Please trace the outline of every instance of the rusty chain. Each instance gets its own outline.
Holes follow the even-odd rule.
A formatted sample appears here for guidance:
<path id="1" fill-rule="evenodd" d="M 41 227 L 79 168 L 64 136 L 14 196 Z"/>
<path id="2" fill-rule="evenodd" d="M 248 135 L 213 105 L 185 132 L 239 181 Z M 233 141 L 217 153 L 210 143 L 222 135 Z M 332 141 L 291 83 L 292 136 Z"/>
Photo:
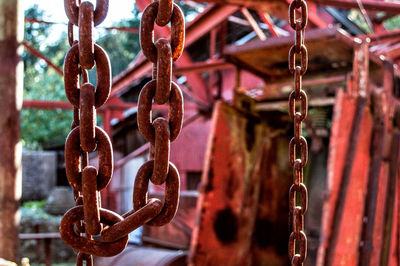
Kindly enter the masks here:
<path id="1" fill-rule="evenodd" d="M 304 215 L 307 210 L 308 200 L 308 194 L 307 189 L 303 182 L 303 167 L 307 164 L 308 156 L 308 148 L 306 139 L 302 135 L 302 123 L 306 117 L 308 108 L 307 96 L 305 92 L 302 88 L 302 77 L 306 72 L 308 65 L 308 53 L 304 41 L 305 30 L 308 20 L 307 5 L 305 0 L 294 0 L 290 3 L 289 10 L 289 24 L 295 31 L 295 44 L 290 48 L 289 55 L 289 70 L 294 76 L 294 90 L 290 93 L 289 100 L 289 115 L 294 122 L 294 135 L 289 144 L 289 160 L 293 167 L 293 183 L 289 191 L 289 209 L 291 217 L 291 221 L 292 231 L 289 238 L 288 254 L 292 265 L 303 265 L 307 255 L 307 238 L 304 229 Z M 296 11 L 301 15 L 298 19 L 296 16 Z M 296 112 L 297 103 L 301 106 Z"/>
<path id="2" fill-rule="evenodd" d="M 77 265 L 83 265 L 84 260 L 88 266 L 94 264 L 92 255 L 106 257 L 115 255 L 123 251 L 128 241 L 128 234 L 145 223 L 156 226 L 161 226 L 171 221 L 176 213 L 179 200 L 179 188 L 180 180 L 178 170 L 169 160 L 170 142 L 175 140 L 181 131 L 183 119 L 183 97 L 179 86 L 172 81 L 172 62 L 177 60 L 183 51 L 184 39 L 184 23 L 182 11 L 172 0 L 160 0 L 149 4 L 143 12 L 140 29 L 140 39 L 143 52 L 154 65 L 153 80 L 146 84 L 140 93 L 138 105 L 138 128 L 145 139 L 151 143 L 150 161 L 146 162 L 139 170 L 135 179 L 133 199 L 133 209 L 121 216 L 109 210 L 101 208 L 100 191 L 110 183 L 113 172 L 113 153 L 111 141 L 106 132 L 96 125 L 96 110 L 107 102 L 111 91 L 111 66 L 106 52 L 93 41 L 93 29 L 103 21 L 107 15 L 109 0 L 96 0 L 96 8 L 88 1 L 64 0 L 65 11 L 69 19 L 68 28 L 68 38 L 71 48 L 66 55 L 64 65 L 64 83 L 67 98 L 74 107 L 74 119 L 65 146 L 65 162 L 67 178 L 74 191 L 76 206 L 65 213 L 60 224 L 60 235 L 64 242 L 78 252 Z M 169 120 L 161 117 L 151 121 L 152 100 L 158 104 L 169 103 Z M 154 22 L 163 27 L 171 21 L 171 40 L 160 38 L 153 44 Z M 165 196 L 163 202 L 158 199 L 147 199 L 149 181 L 157 185 L 165 184 Z M 98 169 L 89 165 L 88 152 L 98 152 L 99 165 Z M 89 82 L 87 71 L 95 66 L 97 73 L 97 88 Z M 79 30 L 79 40 L 74 40 L 73 28 L 75 24 Z"/>

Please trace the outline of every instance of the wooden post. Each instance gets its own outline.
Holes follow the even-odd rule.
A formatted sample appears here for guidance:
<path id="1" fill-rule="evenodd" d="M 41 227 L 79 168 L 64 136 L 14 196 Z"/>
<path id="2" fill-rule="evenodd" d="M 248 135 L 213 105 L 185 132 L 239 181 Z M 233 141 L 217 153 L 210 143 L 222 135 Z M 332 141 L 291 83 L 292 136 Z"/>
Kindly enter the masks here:
<path id="1" fill-rule="evenodd" d="M 20 113 L 22 105 L 23 65 L 21 57 L 22 51 L 21 43 L 23 39 L 23 18 L 22 1 L 16 0 L 0 0 L 0 110 L 0 214 L 0 257 L 12 261 L 17 262 L 18 258 L 18 233 L 19 215 L 18 210 L 21 193 L 21 157 L 20 128 Z"/>

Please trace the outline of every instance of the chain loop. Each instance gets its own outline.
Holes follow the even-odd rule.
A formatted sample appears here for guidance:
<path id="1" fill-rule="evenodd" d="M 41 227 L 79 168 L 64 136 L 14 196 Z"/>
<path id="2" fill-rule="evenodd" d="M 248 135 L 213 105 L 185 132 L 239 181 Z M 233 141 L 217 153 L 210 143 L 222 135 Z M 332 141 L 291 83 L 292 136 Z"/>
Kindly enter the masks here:
<path id="1" fill-rule="evenodd" d="M 166 25 L 170 22 L 172 15 L 173 9 L 173 5 L 172 0 L 159 0 L 159 6 L 157 14 L 156 21 L 157 25 L 161 26 L 165 26 Z"/>
<path id="2" fill-rule="evenodd" d="M 163 104 L 167 102 L 170 97 L 171 86 L 172 76 L 172 55 L 171 48 L 170 44 L 168 40 L 163 38 L 159 38 L 155 43 L 157 50 L 157 65 L 156 63 L 157 69 L 156 78 L 157 82 L 155 96 L 153 101 L 157 104 Z"/>
<path id="3" fill-rule="evenodd" d="M 96 148 L 95 132 L 96 118 L 96 111 L 94 107 L 95 101 L 95 87 L 89 83 L 85 83 L 82 87 L 80 91 L 80 129 L 81 127 L 80 134 L 80 145 L 83 151 L 88 152 L 93 152 Z"/>
<path id="4" fill-rule="evenodd" d="M 73 188 L 76 205 L 63 216 L 60 226 L 60 235 L 64 242 L 78 252 L 77 265 L 83 265 L 84 260 L 88 266 L 93 264 L 93 256 L 113 256 L 121 252 L 126 246 L 129 233 L 145 224 L 160 226 L 170 222 L 176 214 L 179 200 L 179 174 L 175 166 L 169 161 L 170 153 L 170 142 L 176 139 L 181 130 L 183 121 L 183 96 L 179 86 L 172 81 L 172 62 L 180 57 L 184 44 L 184 23 L 182 11 L 170 0 L 159 0 L 150 4 L 144 11 L 141 23 L 141 43 L 143 52 L 154 64 L 152 81 L 145 85 L 140 94 L 138 104 L 138 127 L 143 136 L 149 141 L 154 159 L 144 164 L 139 170 L 136 178 L 133 197 L 134 209 L 121 216 L 108 210 L 101 208 L 100 190 L 104 189 L 110 182 L 113 171 L 113 157 L 111 141 L 105 132 L 96 125 L 96 110 L 106 102 L 111 92 L 111 68 L 107 54 L 101 47 L 94 43 L 93 30 L 106 16 L 108 8 L 108 0 L 96 0 L 96 10 L 91 3 L 72 0 L 64 0 L 65 10 L 69 19 L 68 30 L 68 38 L 71 48 L 66 55 L 64 65 L 64 80 L 66 96 L 74 107 L 74 119 L 65 146 L 65 163 L 67 178 Z M 157 199 L 146 200 L 149 180 L 158 185 L 165 183 L 165 196 L 163 202 Z M 171 22 L 171 41 L 162 38 L 153 43 L 154 23 L 164 26 Z M 152 121 L 151 116 L 153 99 L 156 104 L 169 104 L 168 120 L 164 118 L 158 118 Z M 96 64 L 98 88 L 89 83 L 87 70 L 92 69 Z M 88 153 L 97 150 L 99 169 L 89 165 Z M 78 26 L 80 40 L 74 40 L 73 25 Z M 93 235 L 99 236 L 95 241 Z"/>
<path id="5" fill-rule="evenodd" d="M 304 232 L 302 231 L 301 231 L 297 233 L 296 232 L 292 232 L 289 238 L 289 257 L 292 258 L 292 263 L 294 258 L 298 256 L 298 260 L 297 258 L 295 259 L 297 264 L 291 264 L 294 265 L 300 265 L 304 262 L 307 255 L 307 238 Z M 296 253 L 296 241 L 299 241 L 299 253 Z"/>
<path id="6" fill-rule="evenodd" d="M 158 215 L 161 211 L 163 206 L 161 201 L 157 199 L 150 199 L 145 205 L 145 206 L 136 211 L 130 212 L 124 216 L 124 220 L 123 220 L 108 228 L 103 231 L 101 235 L 101 242 L 114 242 L 126 236 L 131 232 L 146 223 L 147 223 Z"/>
<path id="7" fill-rule="evenodd" d="M 87 262 L 86 263 L 86 266 L 93 266 L 93 256 L 79 252 L 77 256 L 77 261 L 76 265 L 79 266 L 83 266 L 83 261 Z"/>
<path id="8" fill-rule="evenodd" d="M 170 139 L 170 134 L 168 121 L 162 117 L 155 119 L 152 123 L 155 129 L 155 134 L 154 157 L 154 167 L 152 175 L 150 179 L 155 185 L 159 185 L 163 184 L 166 180 L 168 173 L 169 167 Z"/>
<path id="9" fill-rule="evenodd" d="M 295 31 L 294 45 L 289 50 L 288 62 L 290 72 L 294 75 L 294 89 L 289 96 L 289 115 L 294 124 L 294 137 L 290 140 L 289 147 L 289 161 L 293 168 L 293 183 L 289 190 L 289 209 L 291 216 L 292 228 L 292 232 L 289 238 L 289 243 L 288 252 L 291 265 L 302 265 L 306 258 L 307 252 L 307 238 L 304 232 L 304 216 L 308 207 L 308 194 L 306 186 L 303 183 L 303 169 L 308 160 L 308 145 L 306 140 L 302 135 L 302 123 L 307 116 L 308 108 L 308 102 L 306 93 L 302 88 L 302 77 L 308 69 L 308 52 L 304 42 L 305 38 L 305 31 L 308 21 L 308 12 L 305 0 L 293 0 L 289 6 L 289 24 Z M 295 18 L 298 10 L 300 14 L 299 19 Z M 297 102 L 299 102 L 299 110 L 296 111 Z M 297 61 L 296 56 L 300 57 Z M 299 65 L 295 65 L 298 61 Z M 300 158 L 296 158 L 299 154 Z M 297 198 L 299 201 L 297 205 Z"/>
<path id="10" fill-rule="evenodd" d="M 178 171 L 174 165 L 170 161 L 168 175 L 166 179 L 165 190 L 165 194 L 163 207 L 160 213 L 153 219 L 146 224 L 156 226 L 160 226 L 164 225 L 168 223 L 172 220 L 176 213 L 179 201 L 179 190 L 180 184 L 179 175 Z M 148 202 L 147 195 L 149 181 L 153 171 L 154 165 L 154 159 L 145 163 L 139 170 L 137 174 L 135 179 L 133 201 L 134 210 L 138 210 L 145 206 Z"/>
<path id="11" fill-rule="evenodd" d="M 157 49 L 153 42 L 154 28 L 154 23 L 156 19 L 159 7 L 159 2 L 153 2 L 147 6 L 143 12 L 140 27 L 140 42 L 143 54 L 153 63 L 157 63 Z M 175 62 L 181 55 L 183 50 L 184 44 L 185 29 L 184 26 L 184 19 L 183 14 L 180 8 L 175 4 L 173 4 L 173 10 L 171 20 L 171 42 L 172 58 Z"/>
<path id="12" fill-rule="evenodd" d="M 111 68 L 109 59 L 105 51 L 101 47 L 94 43 L 94 56 L 96 64 L 97 76 L 97 86 L 95 96 L 95 107 L 97 108 L 103 105 L 107 100 L 110 94 L 111 90 Z M 78 108 L 79 104 L 79 77 L 80 72 L 79 67 L 79 47 L 76 43 L 68 52 L 65 58 L 64 69 L 64 83 L 65 87 L 66 95 L 71 104 Z"/>
<path id="13" fill-rule="evenodd" d="M 300 121 L 303 121 L 307 116 L 308 108 L 308 101 L 307 96 L 304 90 L 300 90 L 299 97 L 296 98 L 296 92 L 294 91 L 291 92 L 289 96 L 289 115 L 291 119 L 295 119 L 294 118 L 296 114 L 295 110 L 296 106 L 296 100 L 300 100 Z"/>
<path id="14" fill-rule="evenodd" d="M 308 206 L 308 199 L 307 201 L 308 196 L 308 192 L 306 186 L 302 183 L 298 184 L 300 185 L 293 184 L 290 188 L 289 193 L 289 210 L 292 214 L 296 208 L 297 207 L 296 202 L 297 193 L 301 194 L 300 195 L 300 202 L 301 214 L 304 215 L 307 210 Z"/>
<path id="15" fill-rule="evenodd" d="M 83 206 L 76 206 L 65 213 L 60 223 L 60 228 L 64 229 L 60 231 L 61 237 L 65 243 L 74 249 L 82 253 L 96 255 L 94 256 L 108 257 L 116 255 L 123 251 L 127 244 L 128 240 L 128 236 L 124 237 L 119 240 L 115 242 L 109 243 L 99 242 L 95 240 L 89 238 L 83 237 L 76 233 L 74 229 L 74 224 L 84 219 L 84 211 Z M 99 209 L 100 215 L 100 222 L 108 226 L 111 226 L 121 221 L 123 218 L 117 214 L 111 211 L 104 209 Z"/>
<path id="16" fill-rule="evenodd" d="M 95 63 L 94 60 L 94 47 L 93 34 L 94 8 L 92 3 L 86 1 L 81 4 L 79 10 L 79 43 L 78 41 L 79 49 L 79 60 L 80 66 L 86 69 L 92 69 Z"/>
<path id="17" fill-rule="evenodd" d="M 154 98 L 156 87 L 156 80 L 152 80 L 145 85 L 142 89 L 139 96 L 138 103 L 138 111 L 137 118 L 138 126 L 139 130 L 145 139 L 151 143 L 155 145 L 155 130 L 152 124 L 151 114 L 152 104 L 152 99 Z M 169 109 L 169 114 L 170 136 L 170 140 L 173 141 L 177 138 L 181 130 L 183 122 L 183 96 L 181 91 L 176 83 L 171 82 L 171 93 L 169 101 L 170 102 Z"/>
<path id="18" fill-rule="evenodd" d="M 289 144 L 289 155 L 290 163 L 293 165 L 295 161 L 297 151 L 300 155 L 301 161 L 302 168 L 303 167 L 307 164 L 308 158 L 308 145 L 306 139 L 302 136 L 298 139 L 292 138 Z M 299 147 L 299 150 L 297 150 L 297 147 Z"/>
<path id="19" fill-rule="evenodd" d="M 301 23 L 301 25 L 300 30 L 305 29 L 306 25 L 307 27 L 308 19 L 308 10 L 306 2 L 303 0 L 297 1 L 299 0 L 293 0 L 289 6 L 289 23 L 291 27 L 295 30 L 296 30 L 296 21 L 300 21 Z M 296 9 L 300 9 L 299 8 L 301 9 L 301 20 L 296 20 Z"/>
<path id="20" fill-rule="evenodd" d="M 81 8 L 76 5 L 76 0 L 64 0 L 64 5 L 66 14 L 68 18 L 71 23 L 77 26 L 79 25 L 79 8 Z M 96 0 L 96 8 L 94 11 L 94 26 L 96 26 L 103 22 L 103 21 L 107 15 L 108 12 L 109 0 Z"/>
<path id="21" fill-rule="evenodd" d="M 73 188 L 79 190 L 77 191 L 82 191 L 82 176 L 80 162 L 81 158 L 80 143 L 80 125 L 71 131 L 67 137 L 65 148 L 65 162 L 66 174 L 69 182 Z M 113 156 L 111 142 L 104 130 L 96 126 L 95 130 L 99 164 L 101 166 L 98 173 L 97 178 L 97 190 L 100 190 L 106 187 L 110 182 L 113 171 Z"/>
<path id="22" fill-rule="evenodd" d="M 296 45 L 294 45 L 290 48 L 289 53 L 289 69 L 291 73 L 294 73 L 296 66 L 295 67 L 296 61 L 296 54 L 302 55 L 301 56 L 300 64 L 301 68 L 301 75 L 304 75 L 307 70 L 308 66 L 308 52 L 306 47 L 303 43 L 300 47 L 300 52 L 298 53 L 296 53 Z"/>
<path id="23" fill-rule="evenodd" d="M 97 168 L 90 166 L 86 166 L 82 172 L 82 186 L 83 202 L 84 210 L 85 230 L 88 234 L 93 235 L 99 235 L 102 229 L 100 222 L 100 217 L 98 200 L 97 181 Z"/>
<path id="24" fill-rule="evenodd" d="M 68 41 L 70 46 L 72 47 L 74 43 L 74 33 L 73 29 L 74 25 L 70 22 L 68 22 Z"/>

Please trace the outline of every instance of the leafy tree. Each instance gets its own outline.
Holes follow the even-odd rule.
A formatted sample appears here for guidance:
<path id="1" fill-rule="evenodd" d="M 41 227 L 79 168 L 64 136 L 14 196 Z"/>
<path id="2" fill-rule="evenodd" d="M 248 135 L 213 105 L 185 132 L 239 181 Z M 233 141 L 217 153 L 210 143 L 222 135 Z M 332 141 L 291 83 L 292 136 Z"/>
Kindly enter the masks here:
<path id="1" fill-rule="evenodd" d="M 72 111 L 64 110 L 53 110 L 23 109 L 21 116 L 22 141 L 26 149 L 40 149 L 55 145 L 59 145 L 63 144 L 70 129 L 72 118 Z M 67 101 L 65 94 L 63 80 L 59 74 L 47 65 L 44 61 L 33 56 L 28 51 L 24 51 L 23 55 L 24 65 L 24 100 Z M 107 31 L 96 42 L 108 52 L 112 63 L 113 75 L 117 74 L 126 68 L 140 49 L 137 34 L 132 34 L 116 31 Z M 25 34 L 25 41 L 38 50 L 56 65 L 62 68 L 65 55 L 69 48 L 66 32 L 61 35 L 60 39 L 53 43 L 48 43 L 46 40 L 51 32 L 51 25 L 35 23 L 26 23 Z M 24 12 L 26 17 L 42 20 L 44 12 L 35 5 Z M 132 27 L 138 27 L 139 23 L 138 15 L 136 13 L 131 21 L 122 21 L 115 26 Z M 90 70 L 90 79 L 92 83 L 96 83 L 96 75 L 95 70 Z"/>

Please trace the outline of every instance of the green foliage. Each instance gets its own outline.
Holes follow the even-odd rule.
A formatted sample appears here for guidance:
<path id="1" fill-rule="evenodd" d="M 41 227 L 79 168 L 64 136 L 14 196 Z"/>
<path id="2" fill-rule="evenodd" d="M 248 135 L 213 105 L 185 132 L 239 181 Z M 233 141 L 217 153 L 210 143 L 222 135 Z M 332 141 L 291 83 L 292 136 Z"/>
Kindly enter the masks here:
<path id="1" fill-rule="evenodd" d="M 36 209 L 43 208 L 45 205 L 46 201 L 44 200 L 40 201 L 31 201 L 25 202 L 22 206 L 27 208 Z"/>
<path id="2" fill-rule="evenodd" d="M 45 147 L 59 145 L 63 144 L 69 131 L 72 120 L 72 111 L 64 110 L 55 110 L 23 109 L 21 116 L 21 132 L 24 148 L 29 149 L 41 149 Z M 63 80 L 61 76 L 44 62 L 26 51 L 23 53 L 24 67 L 24 100 L 67 101 L 65 94 Z M 113 76 L 123 71 L 134 58 L 140 49 L 137 34 L 132 34 L 116 31 L 106 31 L 96 42 L 105 49 L 109 55 L 112 64 Z M 69 48 L 66 32 L 62 34 L 60 39 L 53 43 L 48 43 L 47 38 L 51 32 L 51 25 L 35 23 L 26 23 L 25 34 L 25 40 L 36 49 L 52 61 L 57 66 L 62 67 L 65 56 Z M 37 5 L 25 11 L 25 16 L 30 18 L 43 19 L 44 12 L 38 9 Z M 122 21 L 115 26 L 128 27 L 134 27 L 138 28 L 140 22 L 137 12 L 131 21 Z M 93 84 L 96 84 L 96 74 L 95 70 L 90 70 L 90 79 Z"/>
<path id="3" fill-rule="evenodd" d="M 395 16 L 385 21 L 385 25 L 388 30 L 391 30 L 400 29 L 400 16 L 398 15 L 399 16 Z"/>
<path id="4" fill-rule="evenodd" d="M 41 201 L 33 201 L 25 202 L 20 208 L 21 213 L 21 217 L 23 221 L 30 220 L 47 220 L 52 221 L 57 223 L 61 220 L 61 216 L 56 216 L 46 213 L 43 208 L 44 208 L 46 202 L 47 201 L 43 200 Z"/>

